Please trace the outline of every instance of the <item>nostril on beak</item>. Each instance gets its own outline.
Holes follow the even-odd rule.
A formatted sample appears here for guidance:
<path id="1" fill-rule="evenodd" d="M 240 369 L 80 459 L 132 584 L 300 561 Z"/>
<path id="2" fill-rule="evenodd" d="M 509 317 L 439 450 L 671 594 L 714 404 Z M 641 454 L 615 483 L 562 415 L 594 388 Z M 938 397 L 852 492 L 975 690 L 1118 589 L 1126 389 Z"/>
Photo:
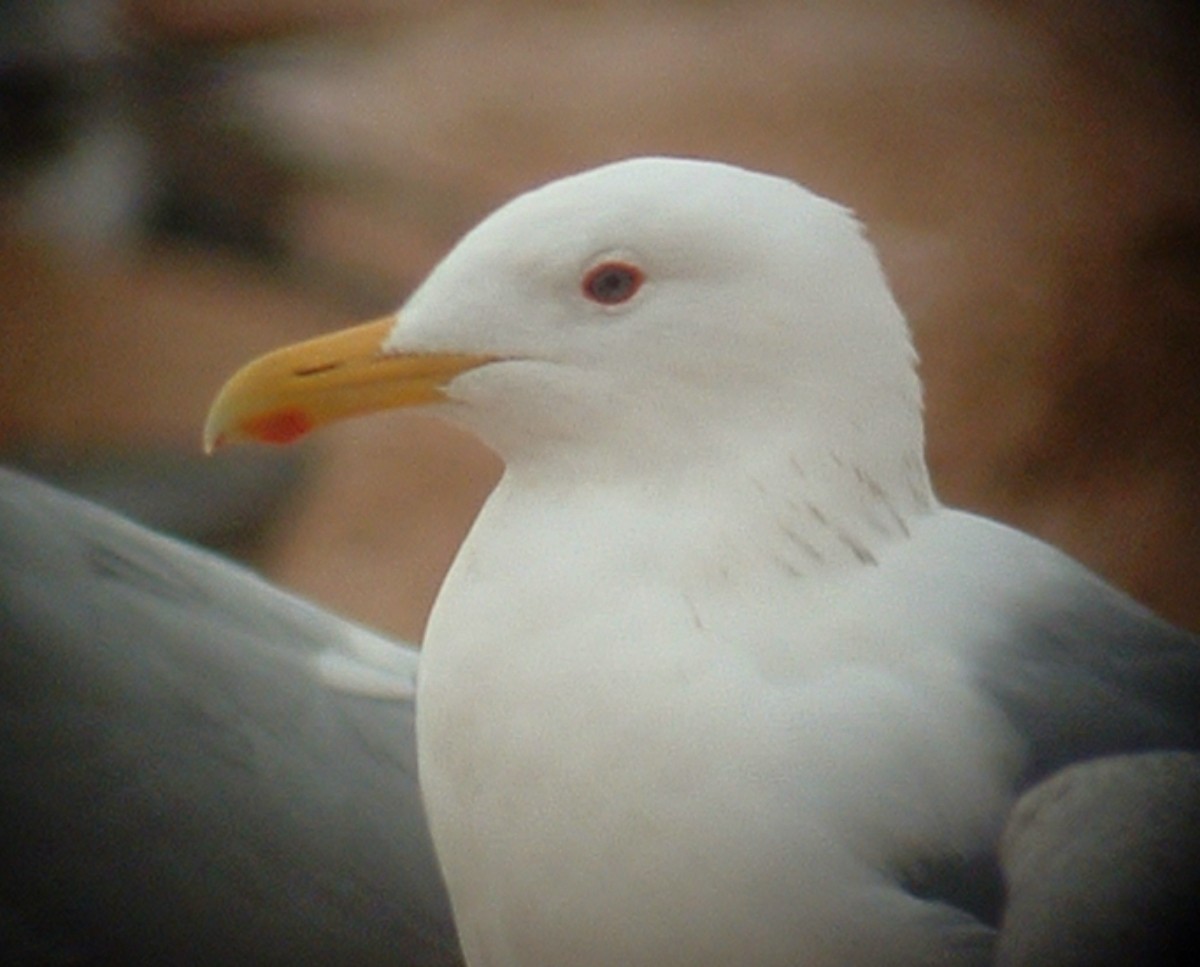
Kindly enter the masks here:
<path id="1" fill-rule="evenodd" d="M 317 375 L 337 369 L 343 364 L 340 362 L 336 361 L 298 369 L 293 371 L 294 376 L 299 377 L 307 377 Z"/>

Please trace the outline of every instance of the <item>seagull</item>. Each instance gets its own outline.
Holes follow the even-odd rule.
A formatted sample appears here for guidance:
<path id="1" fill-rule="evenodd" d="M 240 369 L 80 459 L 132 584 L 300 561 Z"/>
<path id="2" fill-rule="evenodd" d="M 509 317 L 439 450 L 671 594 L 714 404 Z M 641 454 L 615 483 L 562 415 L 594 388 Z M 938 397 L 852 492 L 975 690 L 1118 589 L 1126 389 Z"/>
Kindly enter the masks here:
<path id="1" fill-rule="evenodd" d="M 731 950 L 734 963 L 858 963 L 987 963 L 1007 966 L 1193 964 L 1200 949 L 1193 923 L 1200 855 L 1195 639 L 1165 624 L 1054 550 L 999 526 L 937 507 L 916 456 L 914 496 L 895 514 L 895 477 L 851 462 L 874 418 L 864 411 L 840 446 L 837 424 L 805 418 L 823 392 L 839 413 L 834 370 L 795 356 L 796 388 L 768 387 L 769 362 L 750 359 L 758 310 L 777 312 L 780 325 L 866 325 L 859 312 L 879 313 L 881 331 L 905 328 L 883 286 L 848 214 L 780 180 L 693 162 L 642 161 L 606 170 L 524 200 L 476 233 L 482 260 L 456 253 L 396 319 L 274 356 L 234 381 L 210 422 L 209 443 L 296 438 L 324 421 L 392 405 L 428 403 L 474 427 L 510 458 L 500 498 L 538 504 L 531 531 L 494 500 L 458 569 L 458 593 L 499 617 L 481 641 L 457 644 L 454 592 L 440 606 L 444 695 L 422 660 L 423 738 L 423 780 L 471 963 L 616 962 L 706 963 Z M 0 961 L 24 964 L 459 964 L 459 948 L 416 781 L 413 696 L 418 653 L 274 589 L 245 569 L 21 476 L 0 470 Z M 763 298 L 825 250 L 824 232 L 858 254 L 855 286 L 834 285 L 845 254 L 802 276 L 799 295 Z M 793 422 L 787 469 L 752 441 L 767 417 L 761 392 Z M 643 459 L 583 446 L 615 447 L 642 420 L 658 437 Z M 506 367 L 513 386 L 474 384 L 498 422 L 472 410 L 463 382 Z M 539 237 L 542 206 L 580 238 L 574 267 L 568 242 Z M 710 416 L 672 429 L 657 397 Z M 756 263 L 758 244 L 791 247 L 793 264 Z M 571 602 L 602 590 L 601 578 L 620 587 L 602 611 Z M 735 390 L 731 366 L 762 373 L 722 404 L 704 395 Z M 405 346 L 420 301 L 432 332 Z M 797 208 L 811 217 L 798 240 L 781 225 Z M 517 542 L 488 549 L 488 531 L 513 526 Z M 780 198 L 776 214 L 744 203 L 763 190 Z M 639 527 L 622 518 L 626 505 L 656 508 Z M 732 320 L 724 336 L 703 328 L 712 310 Z M 576 455 L 539 466 L 546 452 L 573 445 Z M 482 332 L 498 310 L 512 334 Z M 739 205 L 759 218 L 754 230 L 740 224 Z M 571 577 L 574 556 L 596 572 Z M 751 437 L 719 424 L 742 419 Z M 683 487 L 690 472 L 707 497 Z M 700 339 L 723 341 L 720 359 Z"/>
<path id="2" fill-rule="evenodd" d="M 617 162 L 540 187 L 506 204 L 464 237 L 395 315 L 265 355 L 234 375 L 214 402 L 204 434 L 208 449 L 243 441 L 290 442 L 329 422 L 393 407 L 420 406 L 473 432 L 505 461 L 505 470 L 446 576 L 428 624 L 417 676 L 416 735 L 422 797 L 466 962 L 473 967 L 772 965 L 980 965 L 994 961 L 998 894 L 962 899 L 984 882 L 1020 794 L 1076 762 L 1200 745 L 1200 641 L 1160 619 L 1056 549 L 1001 524 L 940 505 L 925 467 L 921 390 L 910 332 L 862 226 L 848 210 L 786 179 L 695 159 L 646 158 Z"/>

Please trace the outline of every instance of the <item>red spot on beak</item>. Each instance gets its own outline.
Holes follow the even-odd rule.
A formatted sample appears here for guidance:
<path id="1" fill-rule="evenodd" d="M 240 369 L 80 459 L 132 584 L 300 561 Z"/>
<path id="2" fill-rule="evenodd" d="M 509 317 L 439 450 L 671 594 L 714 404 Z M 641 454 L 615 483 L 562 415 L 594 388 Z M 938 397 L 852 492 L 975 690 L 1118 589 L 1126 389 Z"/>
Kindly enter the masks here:
<path id="1" fill-rule="evenodd" d="M 313 421 L 302 409 L 290 408 L 269 413 L 255 417 L 243 423 L 241 429 L 248 437 L 262 442 L 274 444 L 289 444 L 310 432 L 314 425 Z"/>

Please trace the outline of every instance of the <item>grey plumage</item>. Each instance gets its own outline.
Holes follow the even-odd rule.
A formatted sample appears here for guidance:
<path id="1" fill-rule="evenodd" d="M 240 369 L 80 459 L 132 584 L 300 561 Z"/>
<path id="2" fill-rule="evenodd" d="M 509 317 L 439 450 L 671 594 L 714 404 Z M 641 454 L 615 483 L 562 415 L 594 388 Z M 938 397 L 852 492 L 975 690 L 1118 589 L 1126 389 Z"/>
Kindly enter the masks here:
<path id="1" fill-rule="evenodd" d="M 332 687 L 322 671 L 331 655 L 347 665 L 361 664 L 367 633 L 271 588 L 245 570 L 13 474 L 0 472 L 0 956 L 4 963 L 146 964 L 457 964 L 453 927 L 426 831 L 416 780 L 412 701 L 366 697 Z M 363 669 L 364 675 L 411 677 L 416 655 L 397 646 L 395 662 Z"/>
<path id="2" fill-rule="evenodd" d="M 997 967 L 1125 967 L 1129 965 L 1184 967 L 1200 960 L 1200 758 L 1184 751 L 1109 757 L 1069 766 L 1030 791 L 1014 810 L 1000 848 L 1009 883 L 1009 898 L 997 951 Z"/>

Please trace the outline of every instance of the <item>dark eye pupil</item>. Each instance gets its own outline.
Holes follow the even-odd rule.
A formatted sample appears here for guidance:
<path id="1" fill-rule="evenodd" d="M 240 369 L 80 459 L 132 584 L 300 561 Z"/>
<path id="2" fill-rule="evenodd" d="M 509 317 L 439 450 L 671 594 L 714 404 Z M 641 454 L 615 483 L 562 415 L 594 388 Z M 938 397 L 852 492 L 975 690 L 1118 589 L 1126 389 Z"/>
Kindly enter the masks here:
<path id="1" fill-rule="evenodd" d="M 591 271 L 584 280 L 585 294 L 594 301 L 609 305 L 622 303 L 632 297 L 640 286 L 642 279 L 640 272 L 632 266 L 612 263 L 599 266 Z"/>
<path id="2" fill-rule="evenodd" d="M 632 275 L 626 270 L 613 269 L 603 273 L 594 280 L 591 291 L 599 298 L 605 301 L 621 298 L 633 285 Z"/>

